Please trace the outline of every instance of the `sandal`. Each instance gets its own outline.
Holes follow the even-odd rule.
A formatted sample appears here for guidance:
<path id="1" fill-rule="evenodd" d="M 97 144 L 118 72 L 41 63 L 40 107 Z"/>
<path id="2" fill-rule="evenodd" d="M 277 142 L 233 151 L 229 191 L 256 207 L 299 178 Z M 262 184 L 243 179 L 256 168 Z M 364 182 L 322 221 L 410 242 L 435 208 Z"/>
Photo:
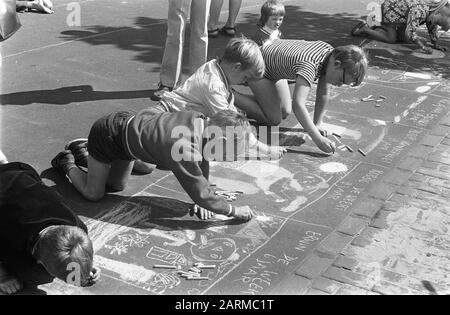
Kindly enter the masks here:
<path id="1" fill-rule="evenodd" d="M 368 26 L 367 22 L 365 21 L 361 21 L 352 29 L 351 34 L 353 36 L 360 36 L 361 34 L 361 29 L 364 27 Z"/>
<path id="2" fill-rule="evenodd" d="M 230 27 L 224 26 L 221 30 L 220 28 L 220 33 L 227 36 L 232 37 L 234 37 L 236 34 L 236 28 L 234 27 Z"/>
<path id="3" fill-rule="evenodd" d="M 217 38 L 219 35 L 219 30 L 217 27 L 216 29 L 210 30 L 208 30 L 208 37 L 211 38 Z"/>

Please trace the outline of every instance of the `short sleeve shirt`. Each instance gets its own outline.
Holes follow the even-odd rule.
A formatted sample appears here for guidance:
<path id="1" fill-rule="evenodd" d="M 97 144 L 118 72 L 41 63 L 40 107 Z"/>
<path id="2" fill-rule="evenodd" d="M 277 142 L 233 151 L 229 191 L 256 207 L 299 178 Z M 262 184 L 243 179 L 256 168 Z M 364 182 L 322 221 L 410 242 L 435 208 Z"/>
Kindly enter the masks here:
<path id="1" fill-rule="evenodd" d="M 265 77 L 275 82 L 283 79 L 292 80 L 296 80 L 298 76 L 302 76 L 310 85 L 320 77 L 325 61 L 334 48 L 330 45 L 321 41 L 312 41 L 296 40 L 280 39 L 262 47 L 262 52 L 266 66 L 266 70 Z"/>

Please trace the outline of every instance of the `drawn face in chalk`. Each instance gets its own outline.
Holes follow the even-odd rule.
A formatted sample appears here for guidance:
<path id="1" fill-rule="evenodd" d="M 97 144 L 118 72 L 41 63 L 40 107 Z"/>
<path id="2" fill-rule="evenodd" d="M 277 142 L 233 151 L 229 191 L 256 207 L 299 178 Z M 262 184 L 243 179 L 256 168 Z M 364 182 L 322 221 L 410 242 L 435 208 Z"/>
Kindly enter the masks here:
<path id="1" fill-rule="evenodd" d="M 294 175 L 294 179 L 300 184 L 304 192 L 313 191 L 320 189 L 328 188 L 329 186 L 325 180 L 321 177 L 317 175 L 309 173 L 301 172 L 299 172 Z"/>
<path id="2" fill-rule="evenodd" d="M 191 250 L 193 257 L 199 261 L 220 262 L 225 261 L 232 257 L 236 250 L 236 246 L 235 242 L 231 239 L 227 238 L 218 238 L 216 239 L 211 239 L 206 242 L 206 244 L 200 244 L 192 245 Z"/>

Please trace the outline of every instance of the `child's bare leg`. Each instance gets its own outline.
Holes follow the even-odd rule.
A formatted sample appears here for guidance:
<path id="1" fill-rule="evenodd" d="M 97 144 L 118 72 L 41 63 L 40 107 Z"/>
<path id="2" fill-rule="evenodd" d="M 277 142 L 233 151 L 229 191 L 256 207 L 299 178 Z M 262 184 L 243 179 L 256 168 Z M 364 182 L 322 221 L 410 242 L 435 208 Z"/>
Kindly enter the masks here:
<path id="1" fill-rule="evenodd" d="M 0 292 L 4 293 L 5 294 L 13 294 L 21 290 L 23 286 L 21 282 L 16 278 L 10 275 L 4 267 L 0 261 Z"/>
<path id="2" fill-rule="evenodd" d="M 109 176 L 107 182 L 108 187 L 116 191 L 120 191 L 124 190 L 128 181 L 130 176 L 133 169 L 134 162 L 130 161 L 114 161 L 111 165 L 111 170 L 110 168 Z"/>
<path id="3" fill-rule="evenodd" d="M 286 94 L 290 93 L 289 87 L 282 84 L 278 85 L 268 79 L 265 78 L 261 80 L 249 82 L 249 85 L 252 91 L 259 106 L 267 119 L 267 121 L 261 123 L 272 126 L 281 124 L 282 119 L 282 111 L 281 107 L 284 102 L 286 102 L 287 97 Z"/>
<path id="4" fill-rule="evenodd" d="M 397 32 L 395 28 L 391 27 L 377 28 L 373 29 L 368 26 L 366 26 L 361 29 L 361 33 L 365 34 L 369 36 L 373 39 L 384 42 L 394 44 L 397 40 Z"/>
<path id="5" fill-rule="evenodd" d="M 236 91 L 234 91 L 235 101 L 235 105 L 239 108 L 243 110 L 246 114 L 248 118 L 253 119 L 260 123 L 265 123 L 268 119 L 258 104 L 257 100 L 256 99 L 253 95 L 248 95 L 242 94 Z"/>
<path id="6" fill-rule="evenodd" d="M 105 192 L 105 187 L 109 176 L 110 170 L 110 165 L 108 164 L 102 163 L 96 160 L 92 156 L 88 156 L 88 172 L 87 174 L 78 168 L 76 167 L 70 169 L 67 175 L 76 189 L 87 199 L 91 201 L 98 201 L 104 196 Z"/>
<path id="7" fill-rule="evenodd" d="M 291 93 L 289 87 L 288 81 L 286 80 L 279 80 L 279 81 L 275 83 L 275 85 L 279 95 L 281 101 L 280 102 L 281 109 L 282 119 L 286 119 L 292 112 L 292 100 Z"/>

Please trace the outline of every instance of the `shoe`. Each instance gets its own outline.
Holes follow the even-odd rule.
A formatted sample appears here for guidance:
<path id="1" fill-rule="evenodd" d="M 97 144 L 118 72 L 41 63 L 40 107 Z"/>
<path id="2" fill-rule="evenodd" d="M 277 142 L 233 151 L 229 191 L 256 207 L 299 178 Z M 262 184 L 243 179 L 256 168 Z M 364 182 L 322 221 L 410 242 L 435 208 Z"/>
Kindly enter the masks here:
<path id="1" fill-rule="evenodd" d="M 87 148 L 87 139 L 83 138 L 79 138 L 81 139 L 75 139 L 68 142 L 65 147 L 65 150 L 69 150 L 73 154 L 75 161 L 76 165 L 79 166 L 87 168 L 88 164 L 88 156 L 89 156 Z"/>
<path id="2" fill-rule="evenodd" d="M 151 100 L 156 101 L 160 101 L 162 97 L 165 92 L 170 92 L 174 89 L 173 88 L 160 84 L 157 91 L 156 90 L 152 96 L 151 95 Z"/>
<path id="3" fill-rule="evenodd" d="M 352 29 L 351 34 L 353 36 L 361 36 L 361 29 L 369 25 L 367 23 L 366 21 L 361 21 Z"/>
<path id="4" fill-rule="evenodd" d="M 51 164 L 53 168 L 54 168 L 59 172 L 64 174 L 68 173 L 70 169 L 76 167 L 75 163 L 75 159 L 73 155 L 70 150 L 66 150 L 59 153 L 51 160 Z"/>
<path id="5" fill-rule="evenodd" d="M 219 30 L 217 27 L 216 29 L 210 30 L 208 30 L 208 37 L 211 38 L 217 38 L 219 35 Z"/>
<path id="6" fill-rule="evenodd" d="M 236 34 L 236 28 L 234 27 L 230 27 L 224 26 L 221 30 L 220 28 L 220 33 L 227 36 L 232 37 L 234 37 Z"/>

